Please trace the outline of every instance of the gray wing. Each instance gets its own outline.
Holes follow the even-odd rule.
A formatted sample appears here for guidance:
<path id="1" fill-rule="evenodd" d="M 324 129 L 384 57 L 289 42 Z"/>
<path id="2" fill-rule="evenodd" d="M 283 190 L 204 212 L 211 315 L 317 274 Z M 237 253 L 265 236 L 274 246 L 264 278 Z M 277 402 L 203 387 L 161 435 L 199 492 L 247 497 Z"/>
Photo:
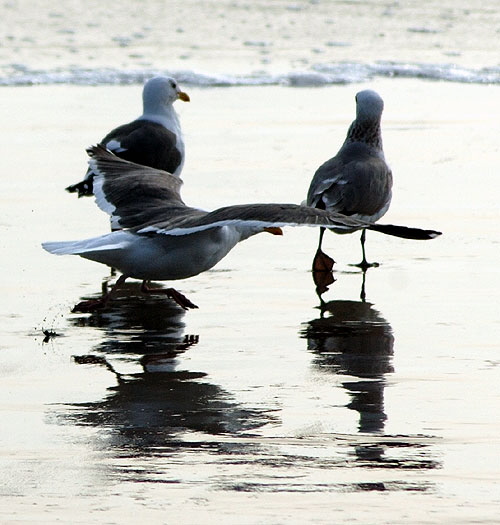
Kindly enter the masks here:
<path id="1" fill-rule="evenodd" d="M 187 208 L 180 195 L 182 180 L 167 172 L 136 164 L 119 158 L 99 144 L 88 149 L 90 167 L 95 174 L 94 190 L 97 206 L 111 216 L 111 223 L 113 228 L 132 228 L 170 217 Z"/>
<path id="2" fill-rule="evenodd" d="M 422 230 L 389 225 L 371 225 L 369 221 L 361 221 L 336 212 L 323 210 L 294 204 L 247 204 L 228 206 L 209 212 L 187 207 L 182 200 L 179 193 L 182 182 L 179 178 L 163 171 L 138 165 L 118 158 L 101 146 L 94 146 L 88 150 L 92 169 L 97 172 L 95 192 L 97 205 L 105 211 L 122 227 L 133 228 L 137 233 L 148 234 L 186 235 L 198 231 L 226 225 L 240 225 L 255 227 L 257 231 L 271 227 L 294 226 L 323 226 L 329 228 L 349 230 L 366 227 L 388 234 L 408 238 L 431 238 L 440 233 L 429 230 Z"/>
<path id="3" fill-rule="evenodd" d="M 325 192 L 330 191 L 331 194 L 329 199 L 332 207 L 342 201 L 342 195 L 340 190 L 342 177 L 345 170 L 345 166 L 341 159 L 336 156 L 322 164 L 315 173 L 309 188 L 306 202 L 308 206 L 314 207 L 325 208 L 325 203 L 323 199 Z"/>
<path id="4" fill-rule="evenodd" d="M 257 230 L 273 227 L 296 226 L 323 226 L 328 228 L 343 229 L 349 230 L 355 228 L 368 227 L 368 223 L 336 213 L 301 205 L 272 203 L 260 204 L 243 204 L 224 207 L 211 212 L 189 209 L 189 213 L 182 214 L 170 220 L 160 222 L 138 230 L 138 233 L 154 232 L 169 235 L 184 235 L 208 229 L 227 225 L 253 227 Z"/>
<path id="5" fill-rule="evenodd" d="M 382 156 L 373 154 L 372 149 L 361 143 L 353 143 L 344 146 L 336 156 L 319 167 L 314 176 L 308 192 L 307 202 L 309 206 L 314 206 L 349 215 L 355 215 L 376 220 L 388 209 L 392 195 L 392 173 Z"/>

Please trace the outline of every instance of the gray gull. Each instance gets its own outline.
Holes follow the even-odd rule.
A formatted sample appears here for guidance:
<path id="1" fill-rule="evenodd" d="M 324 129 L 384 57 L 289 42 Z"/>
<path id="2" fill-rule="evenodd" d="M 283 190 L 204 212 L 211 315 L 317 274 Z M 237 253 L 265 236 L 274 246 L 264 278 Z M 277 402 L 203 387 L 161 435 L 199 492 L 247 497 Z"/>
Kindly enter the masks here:
<path id="1" fill-rule="evenodd" d="M 168 172 L 179 177 L 185 161 L 185 151 L 179 118 L 173 106 L 175 100 L 190 101 L 189 96 L 181 90 L 176 80 L 170 77 L 158 76 L 148 80 L 145 84 L 143 90 L 143 114 L 135 120 L 114 129 L 99 142 L 118 156 L 126 160 Z M 78 193 L 79 197 L 93 195 L 93 174 L 90 168 L 81 182 L 69 186 L 65 189 L 71 193 Z"/>
<path id="2" fill-rule="evenodd" d="M 75 306 L 75 311 L 90 311 L 103 306 L 127 277 L 143 280 L 143 292 L 151 291 L 147 283 L 152 280 L 175 280 L 189 278 L 212 268 L 240 242 L 263 231 L 281 236 L 283 226 L 319 226 L 339 231 L 366 228 L 397 236 L 429 239 L 438 236 L 439 232 L 392 225 L 371 224 L 336 212 L 293 204 L 244 204 L 228 206 L 209 212 L 187 206 L 180 196 L 181 179 L 166 172 L 120 159 L 101 145 L 88 148 L 90 169 L 95 173 L 94 190 L 97 206 L 110 215 L 114 231 L 97 237 L 75 241 L 46 242 L 41 245 L 49 252 L 57 255 L 72 254 L 113 267 L 122 273 L 111 291 L 94 301 L 85 301 Z M 185 309 L 197 307 L 190 300 L 173 288 L 159 289 Z"/>
<path id="3" fill-rule="evenodd" d="M 382 99 L 374 90 L 364 90 L 356 94 L 356 118 L 350 126 L 345 141 L 336 155 L 318 168 L 311 182 L 308 192 L 306 203 L 310 206 L 340 213 L 362 221 L 373 223 L 380 219 L 388 210 L 392 195 L 392 173 L 384 158 L 380 124 L 384 104 Z M 313 264 L 313 271 L 331 271 L 334 261 L 322 251 L 321 246 L 325 229 L 321 227 L 318 248 Z M 361 229 L 362 262 L 357 265 L 364 269 L 377 264 L 367 262 L 365 254 L 365 242 L 366 230 L 363 226 L 349 230 L 331 228 L 337 233 L 349 233 Z"/>

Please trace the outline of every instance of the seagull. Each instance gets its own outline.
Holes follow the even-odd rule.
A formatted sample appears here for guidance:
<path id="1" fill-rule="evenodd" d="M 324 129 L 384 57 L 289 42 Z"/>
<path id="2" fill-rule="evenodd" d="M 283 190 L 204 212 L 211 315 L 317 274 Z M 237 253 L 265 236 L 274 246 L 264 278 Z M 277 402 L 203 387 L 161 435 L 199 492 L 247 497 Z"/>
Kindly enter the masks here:
<path id="1" fill-rule="evenodd" d="M 281 227 L 306 225 L 347 230 L 367 228 L 391 235 L 430 240 L 441 232 L 391 225 L 370 224 L 338 213 L 295 204 L 242 204 L 223 207 L 210 212 L 187 206 L 180 196 L 181 179 L 164 171 L 140 165 L 121 159 L 101 145 L 88 148 L 90 169 L 95 173 L 94 192 L 97 206 L 110 215 L 113 231 L 97 237 L 74 241 L 46 242 L 41 245 L 48 252 L 59 255 L 72 254 L 116 268 L 122 274 L 109 292 L 97 300 L 80 302 L 73 310 L 87 312 L 104 306 L 128 277 L 142 280 L 142 291 L 166 294 L 184 309 L 198 307 L 174 288 L 162 289 L 150 288 L 150 281 L 177 280 L 192 277 L 212 268 L 240 242 L 261 232 L 282 235 Z"/>
<path id="2" fill-rule="evenodd" d="M 340 213 L 365 222 L 374 223 L 386 213 L 390 205 L 392 194 L 392 172 L 385 160 L 382 143 L 380 122 L 384 105 L 382 98 L 373 90 L 364 90 L 356 94 L 356 118 L 350 126 L 345 141 L 336 155 L 321 165 L 315 173 L 309 188 L 306 203 L 310 206 Z M 313 263 L 313 271 L 331 271 L 334 261 L 322 251 L 321 246 L 325 229 L 321 227 L 318 247 Z M 362 261 L 357 265 L 364 270 L 371 266 L 377 266 L 377 263 L 367 263 L 365 249 L 366 228 L 360 227 L 349 230 L 331 228 L 335 233 L 351 233 L 361 228 Z"/>
<path id="3" fill-rule="evenodd" d="M 115 128 L 100 141 L 106 148 L 122 158 L 136 163 L 166 171 L 176 176 L 180 176 L 185 161 L 185 151 L 179 118 L 173 107 L 173 103 L 178 99 L 186 102 L 190 101 L 190 97 L 181 89 L 174 78 L 162 76 L 158 76 L 148 80 L 145 84 L 143 90 L 143 113 L 140 117 L 133 121 Z M 71 193 L 78 193 L 79 197 L 93 195 L 93 173 L 89 168 L 83 181 L 69 186 L 65 189 Z"/>

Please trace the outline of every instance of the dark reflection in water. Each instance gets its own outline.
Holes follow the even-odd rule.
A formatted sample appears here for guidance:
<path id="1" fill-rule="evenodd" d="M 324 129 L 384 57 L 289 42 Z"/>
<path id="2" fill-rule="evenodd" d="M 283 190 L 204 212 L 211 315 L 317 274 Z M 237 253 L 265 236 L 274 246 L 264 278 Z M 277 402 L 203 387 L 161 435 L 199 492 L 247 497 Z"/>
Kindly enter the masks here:
<path id="1" fill-rule="evenodd" d="M 359 432 L 372 432 L 383 431 L 386 418 L 384 407 L 385 374 L 393 372 L 392 359 L 394 348 L 394 339 L 390 325 L 370 303 L 345 300 L 338 300 L 323 304 L 322 316 L 309 322 L 303 333 L 308 340 L 308 349 L 315 354 L 314 363 L 321 370 L 356 378 L 357 379 L 346 379 L 341 385 L 350 393 L 351 401 L 347 406 L 360 413 Z"/>
<path id="2" fill-rule="evenodd" d="M 103 332 L 103 338 L 97 349 L 107 354 L 112 353 L 129 353 L 134 354 L 157 353 L 167 353 L 178 344 L 183 342 L 185 325 L 183 321 L 185 311 L 168 298 L 142 294 L 138 282 L 131 282 L 123 285 L 111 301 L 102 310 L 98 310 L 89 316 L 85 314 L 75 315 L 70 321 L 76 326 L 89 326 L 97 328 Z M 81 300 L 87 300 L 91 297 L 82 297 Z"/>
<path id="3" fill-rule="evenodd" d="M 179 448 L 205 445 L 199 442 L 189 444 L 181 434 L 194 431 L 210 434 L 243 433 L 259 427 L 274 419 L 270 411 L 246 408 L 233 401 L 232 396 L 219 387 L 206 380 L 206 374 L 182 369 L 181 355 L 200 342 L 197 335 L 184 335 L 184 311 L 168 299 L 134 294 L 138 284 L 132 283 L 103 310 L 90 316 L 84 315 L 73 317 L 73 324 L 80 326 L 92 326 L 104 332 L 102 341 L 93 348 L 90 354 L 74 356 L 75 363 L 105 367 L 114 377 L 116 384 L 108 388 L 107 394 L 102 400 L 63 406 L 57 417 L 73 424 L 89 425 L 108 430 L 107 445 L 132 450 L 140 455 L 155 447 Z"/>
<path id="4" fill-rule="evenodd" d="M 302 335 L 307 341 L 308 350 L 313 353 L 313 366 L 320 371 L 337 376 L 346 376 L 341 386 L 349 393 L 350 401 L 346 407 L 359 413 L 358 431 L 362 433 L 380 435 L 380 439 L 371 440 L 366 444 L 355 444 L 354 451 L 358 462 L 365 466 L 392 468 L 436 468 L 439 464 L 433 459 L 429 459 L 430 451 L 424 440 L 419 440 L 417 436 L 398 436 L 398 440 L 384 439 L 383 435 L 386 422 L 388 418 L 384 404 L 384 392 L 387 384 L 386 377 L 394 371 L 392 362 L 395 341 L 390 324 L 368 301 L 334 300 L 320 305 L 321 315 L 305 324 Z M 361 296 L 364 296 L 364 278 Z"/>
<path id="5" fill-rule="evenodd" d="M 425 436 L 383 436 L 386 417 L 383 398 L 386 374 L 391 372 L 394 339 L 389 325 L 370 304 L 350 301 L 334 301 L 327 304 L 320 317 L 308 322 L 303 333 L 314 356 L 314 366 L 326 373 L 346 376 L 343 386 L 352 397 L 348 407 L 360 413 L 360 430 L 370 434 L 346 436 L 313 436 L 310 444 L 305 438 L 265 438 L 256 430 L 268 423 L 279 424 L 275 409 L 250 407 L 237 402 L 232 394 L 209 381 L 206 373 L 187 369 L 189 352 L 201 351 L 202 343 L 197 335 L 184 335 L 184 311 L 164 298 L 141 296 L 132 284 L 100 313 L 71 317 L 75 326 L 91 327 L 102 332 L 102 338 L 87 354 L 74 356 L 75 366 L 90 366 L 107 370 L 113 383 L 100 400 L 51 406 L 51 417 L 58 423 L 89 426 L 100 430 L 94 438 L 98 447 L 102 446 L 111 460 L 107 465 L 118 478 L 136 482 L 191 483 L 212 483 L 217 490 L 268 492 L 291 492 L 401 490 L 410 491 L 431 489 L 427 481 L 340 482 L 336 475 L 318 485 L 316 473 L 336 469 L 381 467 L 385 468 L 428 469 L 439 465 L 430 456 L 429 438 Z M 318 454 L 318 440 L 324 440 L 324 447 L 332 454 Z M 198 480 L 197 465 L 203 465 L 207 476 Z"/>

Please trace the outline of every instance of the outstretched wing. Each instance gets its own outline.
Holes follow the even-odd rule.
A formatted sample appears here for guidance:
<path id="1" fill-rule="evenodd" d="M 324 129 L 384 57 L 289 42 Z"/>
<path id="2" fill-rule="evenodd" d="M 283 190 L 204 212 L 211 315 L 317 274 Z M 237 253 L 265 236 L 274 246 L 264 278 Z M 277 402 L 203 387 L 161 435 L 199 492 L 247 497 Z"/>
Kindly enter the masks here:
<path id="1" fill-rule="evenodd" d="M 377 225 L 335 212 L 293 204 L 243 204 L 224 207 L 211 212 L 207 212 L 185 206 L 180 196 L 181 179 L 166 172 L 128 162 L 117 157 L 99 144 L 88 149 L 90 157 L 89 163 L 96 175 L 94 189 L 98 206 L 111 216 L 112 225 L 118 228 L 133 228 L 136 233 L 143 234 L 185 235 L 200 231 L 227 225 L 239 226 L 252 229 L 254 234 L 267 228 L 289 226 L 319 226 L 349 231 L 362 228 L 373 229 L 391 235 L 408 238 L 432 238 L 440 233 L 424 229 Z"/>
<path id="2" fill-rule="evenodd" d="M 403 238 L 420 240 L 431 239 L 439 235 L 438 231 L 403 226 L 374 224 L 346 216 L 342 214 L 295 204 L 284 204 L 271 203 L 267 204 L 245 204 L 223 207 L 209 213 L 187 208 L 188 212 L 179 214 L 175 217 L 137 229 L 137 233 L 155 233 L 169 235 L 186 235 L 211 228 L 229 225 L 255 229 L 254 233 L 275 227 L 296 226 L 320 226 L 337 230 L 370 229 L 389 235 Z"/>
<path id="3" fill-rule="evenodd" d="M 169 235 L 185 235 L 212 228 L 228 225 L 252 228 L 257 231 L 273 227 L 296 226 L 321 226 L 333 228 L 350 230 L 354 228 L 368 227 L 369 224 L 336 213 L 300 205 L 271 203 L 263 204 L 243 204 L 224 207 L 211 212 L 203 212 L 198 215 L 191 214 L 160 222 L 139 230 L 138 233 L 154 232 Z"/>
<path id="4" fill-rule="evenodd" d="M 96 202 L 99 208 L 110 215 L 112 227 L 115 229 L 136 227 L 156 221 L 163 220 L 176 214 L 180 210 L 187 208 L 180 195 L 182 180 L 167 172 L 133 163 L 119 158 L 101 145 L 91 146 L 87 151 L 89 155 L 89 165 L 95 175 L 94 184 L 94 191 Z"/>

